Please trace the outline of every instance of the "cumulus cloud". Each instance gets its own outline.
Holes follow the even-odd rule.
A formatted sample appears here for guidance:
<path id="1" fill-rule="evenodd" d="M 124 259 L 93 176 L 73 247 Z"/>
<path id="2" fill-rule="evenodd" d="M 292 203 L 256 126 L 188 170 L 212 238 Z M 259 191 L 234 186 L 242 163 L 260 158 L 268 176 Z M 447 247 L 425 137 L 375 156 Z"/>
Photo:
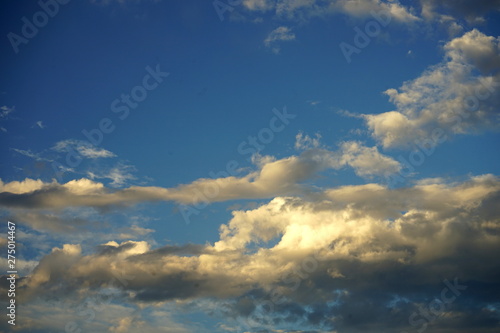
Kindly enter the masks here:
<path id="1" fill-rule="evenodd" d="M 409 327 L 408 317 L 439 294 L 443 288 L 443 278 L 452 281 L 458 277 L 461 284 L 469 287 L 458 300 L 447 308 L 447 316 L 438 319 L 439 326 L 455 332 L 468 332 L 470 327 L 462 327 L 462 323 L 478 317 L 485 318 L 493 331 L 498 310 L 484 312 L 484 308 L 498 301 L 500 269 L 495 256 L 500 249 L 500 230 L 499 217 L 500 180 L 493 175 L 483 175 L 458 183 L 447 183 L 437 179 L 426 180 L 410 188 L 391 189 L 375 184 L 340 187 L 324 191 L 323 195 L 312 201 L 296 197 L 278 197 L 255 209 L 234 212 L 231 220 L 220 227 L 220 240 L 213 244 L 166 247 L 152 250 L 147 242 L 111 242 L 103 245 L 94 253 L 83 254 L 79 246 L 70 244 L 55 249 L 42 259 L 32 274 L 18 282 L 22 300 L 77 292 L 82 288 L 118 288 L 130 302 L 141 304 L 170 301 L 193 301 L 213 298 L 228 301 L 227 316 L 242 319 L 259 311 L 259 304 L 274 298 L 272 310 L 262 312 L 276 328 L 285 325 L 315 325 L 318 329 L 343 331 L 398 332 Z M 482 307 L 470 307 L 471 301 Z M 121 327 L 119 320 L 114 327 Z"/>
<path id="2" fill-rule="evenodd" d="M 44 182 L 40 180 L 35 180 L 27 178 L 23 181 L 13 181 L 8 183 L 4 183 L 0 178 L 0 192 L 7 192 L 15 194 L 19 194 L 32 192 L 40 189 L 44 186 Z"/>
<path id="3" fill-rule="evenodd" d="M 429 142 L 434 145 L 438 143 L 434 136 L 440 136 L 442 140 L 457 134 L 466 134 L 475 133 L 490 129 L 498 129 L 500 97 L 500 73 L 500 56 L 499 39 L 482 33 L 475 29 L 450 41 L 444 46 L 445 56 L 443 62 L 431 67 L 418 78 L 406 82 L 398 89 L 389 89 L 385 92 L 396 106 L 396 110 L 377 114 L 368 114 L 364 116 L 368 127 L 374 137 L 384 148 L 401 147 L 413 147 L 419 142 Z M 438 130 L 442 135 L 434 135 Z"/>

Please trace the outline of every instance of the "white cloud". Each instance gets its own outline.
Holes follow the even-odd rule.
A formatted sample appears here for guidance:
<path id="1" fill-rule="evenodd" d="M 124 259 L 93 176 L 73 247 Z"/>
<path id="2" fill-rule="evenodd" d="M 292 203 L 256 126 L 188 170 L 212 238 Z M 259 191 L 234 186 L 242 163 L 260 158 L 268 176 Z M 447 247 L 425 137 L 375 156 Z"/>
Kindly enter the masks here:
<path id="1" fill-rule="evenodd" d="M 291 30 L 290 28 L 284 26 L 280 26 L 271 32 L 264 41 L 264 43 L 267 47 L 272 48 L 272 49 L 274 53 L 279 53 L 280 51 L 280 47 L 276 44 L 279 42 L 287 41 L 291 41 L 295 39 L 295 35 Z"/>
<path id="2" fill-rule="evenodd" d="M 499 38 L 487 36 L 477 30 L 473 30 L 460 37 L 453 39 L 444 46 L 445 53 L 445 59 L 437 65 L 431 67 L 418 78 L 404 83 L 399 90 L 389 89 L 385 92 L 396 106 L 396 110 L 379 114 L 365 114 L 366 123 L 373 136 L 384 148 L 399 147 L 414 147 L 417 141 L 428 141 L 432 139 L 436 130 L 444 132 L 447 137 L 458 134 L 467 134 L 498 128 L 500 97 L 500 75 L 498 71 L 500 67 L 500 59 Z"/>
<path id="3" fill-rule="evenodd" d="M 273 8 L 275 4 L 274 2 L 276 1 L 272 0 L 243 0 L 243 4 L 245 8 L 251 11 L 267 11 Z"/>
<path id="4" fill-rule="evenodd" d="M 4 105 L 0 107 L 0 119 L 2 118 L 6 118 L 10 113 L 14 112 L 15 108 L 16 107 L 8 107 Z"/>
<path id="5" fill-rule="evenodd" d="M 388 15 L 397 21 L 407 23 L 411 23 L 419 20 L 419 18 L 412 13 L 412 9 L 402 5 L 397 1 L 364 0 L 340 0 L 336 1 L 332 1 L 331 5 L 334 9 L 342 12 L 348 15 L 356 17 L 369 17 L 373 12 L 384 13 L 384 15 Z"/>
<path id="6" fill-rule="evenodd" d="M 361 143 L 353 141 L 345 142 L 341 145 L 342 153 L 342 160 L 354 169 L 357 175 L 364 177 L 380 176 L 381 175 L 386 177 L 399 171 L 401 167 L 399 163 L 393 159 L 380 153 L 376 147 L 364 147 Z"/>
<path id="7" fill-rule="evenodd" d="M 316 0 L 281 0 L 277 2 L 276 9 L 276 15 L 279 17 L 284 17 L 290 19 L 302 16 L 300 11 L 305 10 L 311 10 L 315 7 L 312 6 L 316 3 Z"/>
<path id="8" fill-rule="evenodd" d="M 321 135 L 318 133 L 316 133 L 315 138 L 310 137 L 309 135 L 305 135 L 301 132 L 299 132 L 296 136 L 295 149 L 302 150 L 315 148 L 319 148 L 320 147 L 320 143 Z"/>
<path id="9" fill-rule="evenodd" d="M 77 140 L 70 139 L 57 142 L 53 148 L 56 152 L 67 152 L 76 150 L 82 157 L 93 159 L 102 158 L 107 158 L 116 157 L 115 154 L 105 149 L 97 147 L 93 145 L 88 142 Z"/>
<path id="10" fill-rule="evenodd" d="M 108 170 L 100 172 L 96 170 L 87 172 L 88 177 L 92 179 L 109 179 L 113 181 L 110 184 L 111 187 L 120 187 L 126 185 L 127 181 L 137 179 L 132 173 L 137 170 L 134 168 L 136 167 L 122 163 L 118 163 L 117 165 Z"/>
<path id="11" fill-rule="evenodd" d="M 312 106 L 315 106 L 321 103 L 321 101 L 315 100 L 311 100 L 307 101 L 308 104 Z"/>
<path id="12" fill-rule="evenodd" d="M 0 121 L 4 121 L 9 118 L 9 114 L 10 114 L 15 111 L 15 107 L 9 107 L 5 105 L 0 107 Z M 7 132 L 7 129 L 5 127 L 1 126 L 0 127 L 0 131 L 5 132 L 3 133 Z"/>
<path id="13" fill-rule="evenodd" d="M 25 150 L 14 148 L 12 148 L 10 149 L 22 155 L 36 160 L 37 161 L 41 161 L 52 162 L 53 160 L 43 157 L 42 156 L 40 153 L 35 153 L 28 149 L 29 150 Z"/>

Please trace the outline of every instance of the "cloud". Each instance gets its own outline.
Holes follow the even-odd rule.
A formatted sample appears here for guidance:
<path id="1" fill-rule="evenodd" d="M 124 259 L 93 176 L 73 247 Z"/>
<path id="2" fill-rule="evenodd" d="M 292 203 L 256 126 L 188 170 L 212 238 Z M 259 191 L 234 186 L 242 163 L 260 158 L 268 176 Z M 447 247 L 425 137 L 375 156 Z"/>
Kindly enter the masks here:
<path id="1" fill-rule="evenodd" d="M 339 187 L 324 191 L 323 195 L 312 201 L 296 197 L 278 197 L 255 209 L 234 212 L 230 221 L 220 227 L 220 240 L 213 244 L 180 247 L 172 246 L 151 250 L 147 242 L 106 243 L 93 253 L 82 253 L 80 246 L 68 244 L 54 250 L 42 259 L 31 275 L 19 281 L 20 301 L 26 302 L 37 297 L 73 297 L 83 288 L 108 288 L 112 282 L 132 304 L 153 304 L 166 301 L 191 302 L 206 299 L 215 299 L 229 304 L 225 311 L 228 318 L 242 319 L 259 312 L 277 328 L 293 324 L 298 330 L 304 325 L 326 331 L 336 330 L 347 332 L 397 332 L 411 327 L 408 321 L 409 316 L 434 298 L 440 296 L 444 278 L 452 281 L 457 277 L 460 283 L 469 287 L 446 311 L 446 316 L 436 319 L 437 326 L 456 332 L 468 332 L 477 327 L 471 319 L 481 317 L 494 331 L 498 309 L 487 312 L 484 308 L 498 301 L 500 268 L 495 256 L 500 249 L 499 201 L 500 197 L 500 180 L 491 174 L 471 178 L 463 183 L 447 183 L 437 179 L 428 180 L 409 188 L 391 189 L 375 184 Z M 280 300 L 273 303 L 272 310 L 262 311 L 259 306 L 273 298 L 277 294 Z M 118 318 L 114 327 L 121 327 Z"/>
<path id="2" fill-rule="evenodd" d="M 87 174 L 92 180 L 97 178 L 100 179 L 109 179 L 113 181 L 109 185 L 112 187 L 120 187 L 126 185 L 127 181 L 136 179 L 132 172 L 136 171 L 134 166 L 123 164 L 125 163 L 120 163 L 110 169 L 103 172 L 93 171 L 88 171 Z"/>
<path id="3" fill-rule="evenodd" d="M 371 17 L 372 12 L 384 13 L 397 21 L 405 23 L 412 23 L 420 20 L 413 12 L 412 8 L 404 6 L 398 2 L 394 1 L 366 0 L 334 0 L 325 1 L 319 0 L 280 0 L 276 1 L 264 0 L 245 0 L 243 3 L 245 9 L 250 12 L 272 12 L 278 19 L 295 20 L 303 21 L 318 16 L 324 16 L 341 13 L 352 17 L 361 18 Z"/>
<path id="4" fill-rule="evenodd" d="M 306 101 L 309 105 L 314 106 L 315 106 L 321 103 L 321 101 L 315 100 L 310 100 Z"/>
<path id="5" fill-rule="evenodd" d="M 318 132 L 315 139 L 310 137 L 311 136 L 305 135 L 301 132 L 299 132 L 296 136 L 295 149 L 300 150 L 310 149 L 315 148 L 319 148 L 321 144 L 320 143 L 321 136 Z"/>
<path id="6" fill-rule="evenodd" d="M 42 189 L 46 185 L 43 181 L 26 178 L 24 181 L 13 181 L 8 183 L 4 183 L 0 178 L 0 192 L 8 192 L 14 194 L 18 194 L 27 193 Z"/>
<path id="7" fill-rule="evenodd" d="M 22 155 L 36 160 L 37 161 L 41 161 L 52 162 L 53 160 L 43 157 L 42 156 L 40 153 L 35 153 L 28 149 L 29 150 L 25 150 L 14 148 L 12 148 L 10 149 Z"/>
<path id="8" fill-rule="evenodd" d="M 243 6 L 248 12 L 259 13 L 272 13 L 280 19 L 297 20 L 306 20 L 312 17 L 329 15 L 341 13 L 356 18 L 370 18 L 373 12 L 382 13 L 401 23 L 411 24 L 425 20 L 453 26 L 453 30 L 459 25 L 456 21 L 464 19 L 470 24 L 480 24 L 485 22 L 487 13 L 495 12 L 500 10 L 500 0 L 480 0 L 476 1 L 462 0 L 458 1 L 452 0 L 419 0 L 414 7 L 404 4 L 399 1 L 383 0 L 261 0 L 243 0 Z"/>
<path id="9" fill-rule="evenodd" d="M 271 48 L 275 54 L 280 52 L 280 47 L 276 45 L 278 42 L 295 40 L 295 35 L 291 30 L 290 28 L 284 26 L 280 26 L 271 32 L 264 41 L 265 46 Z"/>
<path id="10" fill-rule="evenodd" d="M 342 143 L 341 147 L 342 153 L 342 160 L 345 164 L 350 166 L 354 169 L 356 174 L 362 177 L 382 176 L 387 177 L 392 174 L 397 173 L 401 168 L 400 164 L 393 159 L 380 153 L 376 147 L 364 147 L 361 143 L 353 141 Z"/>
<path id="11" fill-rule="evenodd" d="M 111 291 L 106 291 L 100 294 L 87 290 L 85 294 L 63 302 L 56 299 L 48 301 L 38 301 L 23 305 L 23 313 L 26 318 L 21 321 L 16 321 L 16 332 L 26 333 L 30 332 L 45 333 L 62 331 L 87 332 L 118 332 L 141 333 L 189 333 L 198 331 L 195 324 L 176 322 L 176 308 L 173 306 L 151 307 L 151 309 L 141 309 L 136 306 L 129 306 L 112 302 L 111 297 L 116 295 Z M 11 329 L 5 321 L 0 324 L 0 330 L 8 333 Z"/>
<path id="12" fill-rule="evenodd" d="M 368 17 L 374 12 L 383 12 L 397 21 L 407 23 L 411 23 L 419 20 L 419 18 L 412 13 L 413 10 L 400 4 L 399 1 L 362 0 L 338 0 L 336 1 L 331 1 L 331 8 L 339 11 L 351 16 L 358 17 Z"/>
<path id="13" fill-rule="evenodd" d="M 500 9 L 500 0 L 478 0 L 474 1 L 460 0 L 420 0 L 422 11 L 422 16 L 428 19 L 433 19 L 438 16 L 443 12 L 449 13 L 457 17 L 464 18 L 471 23 L 475 24 L 484 22 L 485 20 L 484 15 L 490 12 L 499 11 Z"/>
<path id="14" fill-rule="evenodd" d="M 445 56 L 442 62 L 429 68 L 419 77 L 413 80 L 405 82 L 399 89 L 389 89 L 385 92 L 396 106 L 396 110 L 377 114 L 368 114 L 364 115 L 367 125 L 373 136 L 385 148 L 412 148 L 419 142 L 430 142 L 435 145 L 437 140 L 433 139 L 435 131 L 439 131 L 444 139 L 459 134 L 468 134 L 498 129 L 499 119 L 500 92 L 498 88 L 500 84 L 500 57 L 499 38 L 487 36 L 475 29 L 459 37 L 453 39 L 444 46 Z"/>
<path id="15" fill-rule="evenodd" d="M 4 105 L 0 107 L 0 118 L 5 118 L 11 113 L 15 110 L 15 107 L 8 107 Z"/>
<path id="16" fill-rule="evenodd" d="M 329 169 L 341 169 L 347 166 L 353 167 L 357 174 L 364 177 L 381 176 L 385 177 L 389 174 L 398 170 L 398 162 L 380 154 L 376 147 L 368 148 L 357 142 L 345 142 L 337 152 L 321 148 L 312 148 L 304 151 L 298 156 L 291 156 L 277 160 L 270 156 L 254 156 L 253 162 L 259 169 L 240 177 L 232 176 L 214 179 L 210 178 L 201 178 L 190 183 L 172 188 L 134 186 L 114 191 L 97 182 L 84 178 L 61 184 L 57 182 L 47 183 L 28 179 L 23 182 L 0 183 L 0 206 L 14 208 L 37 209 L 61 209 L 67 207 L 87 206 L 104 209 L 114 206 L 125 206 L 147 201 L 173 201 L 185 204 L 194 204 L 202 202 L 217 202 L 242 199 L 270 198 L 279 195 L 304 195 L 312 192 L 313 188 L 303 183 L 315 177 L 319 172 Z M 115 177 L 114 185 L 123 184 L 124 180 L 129 179 L 122 171 L 118 170 L 107 177 Z M 305 138 L 299 137 L 299 145 L 306 145 Z"/>
<path id="17" fill-rule="evenodd" d="M 151 229 L 143 228 L 136 225 L 132 225 L 131 227 L 124 228 L 117 230 L 119 233 L 117 236 L 118 239 L 135 239 L 143 237 L 148 234 L 155 232 L 155 230 Z"/>
<path id="18" fill-rule="evenodd" d="M 9 107 L 5 105 L 0 107 L 0 121 L 4 121 L 9 118 L 9 114 L 10 114 L 15 111 L 15 107 Z M 5 132 L 7 132 L 7 130 L 5 127 L 1 127 L 0 125 L 0 131 Z"/>
<path id="19" fill-rule="evenodd" d="M 38 261 L 34 260 L 25 260 L 18 257 L 16 259 L 16 271 L 18 272 L 19 276 L 25 276 L 29 275 L 38 264 Z M 0 264 L 4 267 L 9 267 L 9 261 L 6 256 L 5 258 L 0 258 Z M 7 252 L 7 244 L 3 244 L 2 243 L 1 248 L 5 249 L 5 252 Z"/>
<path id="20" fill-rule="evenodd" d="M 247 9 L 251 11 L 267 11 L 271 9 L 275 6 L 274 2 L 276 1 L 272 0 L 243 0 L 243 6 Z"/>
<path id="21" fill-rule="evenodd" d="M 64 153 L 76 150 L 82 157 L 93 159 L 102 158 L 107 158 L 116 157 L 115 154 L 105 149 L 97 147 L 85 141 L 69 139 L 68 140 L 58 141 L 52 149 L 58 152 L 62 152 Z"/>
<path id="22" fill-rule="evenodd" d="M 70 233 L 91 225 L 94 223 L 85 218 L 72 216 L 69 212 L 56 213 L 52 212 L 22 211 L 14 211 L 10 219 L 14 221 L 20 222 L 36 230 L 48 231 L 54 233 Z"/>

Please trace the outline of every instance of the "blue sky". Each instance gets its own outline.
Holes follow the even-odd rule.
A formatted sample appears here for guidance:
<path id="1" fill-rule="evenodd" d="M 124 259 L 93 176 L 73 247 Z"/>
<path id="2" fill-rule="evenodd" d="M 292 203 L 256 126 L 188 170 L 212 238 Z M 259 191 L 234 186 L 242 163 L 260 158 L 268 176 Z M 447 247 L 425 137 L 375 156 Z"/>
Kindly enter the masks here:
<path id="1" fill-rule="evenodd" d="M 500 5 L 498 1 L 281 0 L 161 1 L 133 0 L 73 1 L 46 0 L 25 2 L 5 1 L 0 5 L 2 40 L 0 90 L 0 213 L 4 235 L 1 248 L 7 247 L 7 220 L 17 225 L 17 326 L 2 321 L 1 332 L 93 331 L 98 332 L 409 332 L 424 329 L 435 332 L 494 332 L 500 323 L 498 286 L 499 268 L 493 259 L 499 248 L 499 133 Z M 427 317 L 418 311 L 438 304 L 447 308 Z M 438 300 L 443 289 L 457 292 L 453 301 Z M 446 283 L 469 286 L 460 293 Z"/>

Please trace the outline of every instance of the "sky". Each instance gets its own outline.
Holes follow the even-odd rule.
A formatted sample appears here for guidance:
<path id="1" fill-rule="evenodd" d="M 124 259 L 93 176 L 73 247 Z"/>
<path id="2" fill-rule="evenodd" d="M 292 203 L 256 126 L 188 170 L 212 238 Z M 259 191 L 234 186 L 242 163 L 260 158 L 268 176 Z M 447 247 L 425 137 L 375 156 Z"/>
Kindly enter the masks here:
<path id="1" fill-rule="evenodd" d="M 0 213 L 2 262 L 0 332 L 327 333 L 498 332 L 500 325 L 500 154 L 500 1 L 494 0 L 80 0 L 5 1 L 0 4 Z M 8 261 L 9 243 L 15 243 L 15 266 Z M 14 295 L 7 272 L 16 269 Z M 7 307 L 15 301 L 15 318 Z"/>

